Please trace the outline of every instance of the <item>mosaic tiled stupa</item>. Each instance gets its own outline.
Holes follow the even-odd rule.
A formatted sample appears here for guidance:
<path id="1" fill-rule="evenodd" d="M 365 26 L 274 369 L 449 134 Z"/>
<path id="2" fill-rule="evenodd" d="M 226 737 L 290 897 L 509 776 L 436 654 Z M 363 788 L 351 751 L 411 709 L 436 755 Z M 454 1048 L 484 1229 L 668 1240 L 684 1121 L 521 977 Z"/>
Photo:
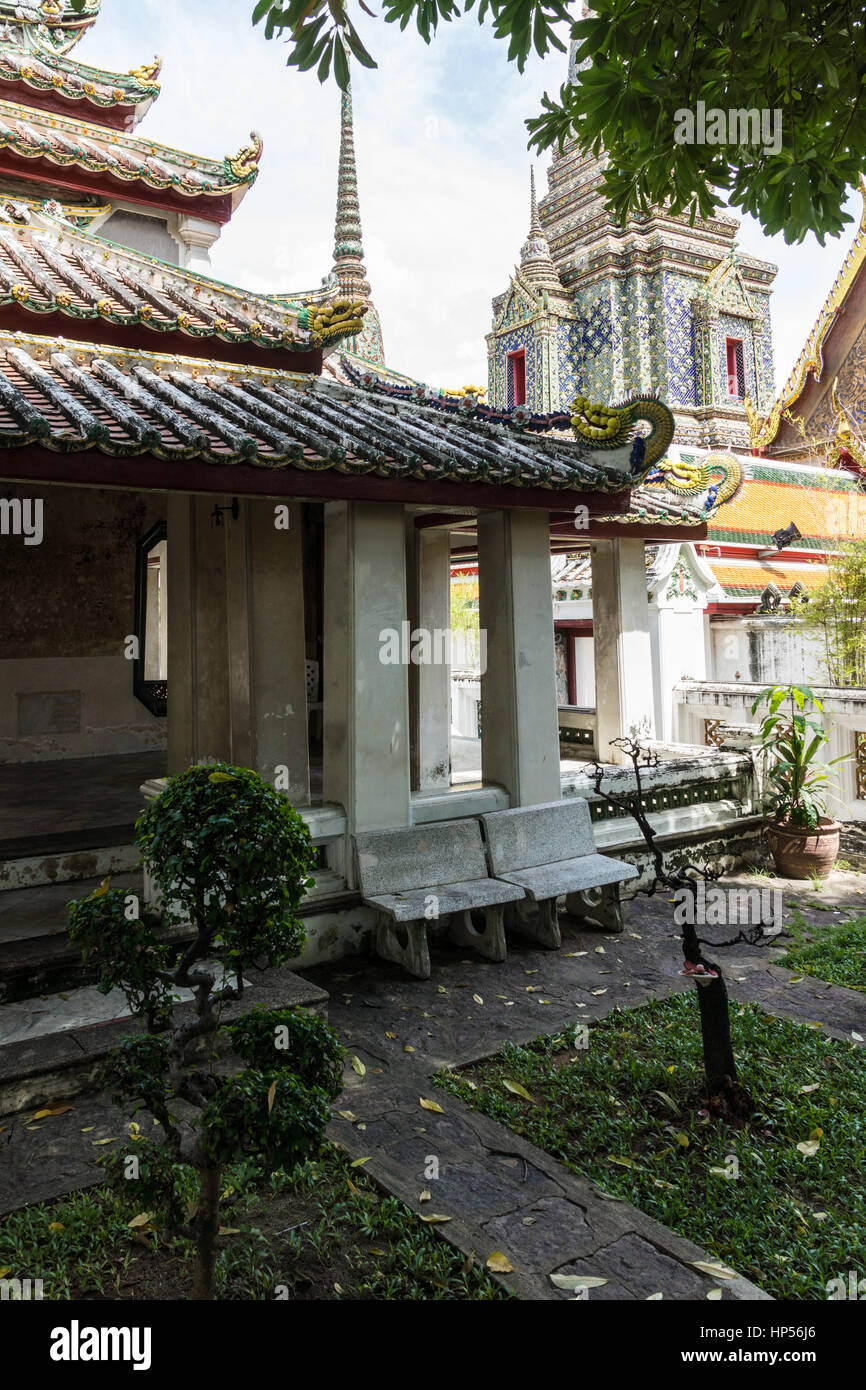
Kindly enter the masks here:
<path id="1" fill-rule="evenodd" d="M 656 209 L 617 228 L 605 207 L 600 189 L 606 158 L 583 154 L 573 138 L 555 155 L 548 173 L 548 191 L 537 204 L 533 185 L 529 236 L 507 290 L 493 299 L 493 328 L 488 336 L 489 400 L 498 409 L 524 404 L 538 413 L 566 409 L 577 392 L 597 401 L 615 402 L 634 392 L 658 392 L 676 414 L 676 443 L 694 447 L 748 447 L 749 429 L 744 403 L 747 395 L 761 413 L 769 408 L 775 395 L 769 301 L 776 266 L 735 251 L 736 218 L 720 214 L 689 227 L 687 218 Z M 570 73 L 574 73 L 577 44 L 571 45 Z"/>

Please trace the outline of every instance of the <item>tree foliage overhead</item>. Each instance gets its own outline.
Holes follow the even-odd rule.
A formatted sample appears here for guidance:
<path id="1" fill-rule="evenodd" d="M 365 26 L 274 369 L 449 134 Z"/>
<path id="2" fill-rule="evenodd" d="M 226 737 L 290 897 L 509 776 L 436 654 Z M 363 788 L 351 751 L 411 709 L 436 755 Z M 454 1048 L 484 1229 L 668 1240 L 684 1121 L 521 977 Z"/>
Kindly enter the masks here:
<path id="1" fill-rule="evenodd" d="M 480 23 L 489 22 L 496 37 L 508 41 L 508 57 L 522 72 L 530 52 L 564 51 L 569 35 L 579 42 L 580 72 L 555 95 L 545 94 L 540 115 L 527 121 L 531 143 L 539 152 L 565 141 L 573 130 L 585 150 L 609 155 L 604 187 L 608 206 L 619 222 L 665 202 L 673 212 L 709 216 L 726 201 L 757 218 L 768 234 L 783 232 L 788 242 L 801 242 L 811 229 L 822 243 L 852 220 L 842 209 L 849 188 L 856 187 L 866 159 L 866 5 L 844 0 L 680 0 L 595 0 L 591 16 L 580 20 L 577 0 L 383 0 L 381 16 L 364 0 L 258 0 L 251 11 L 254 24 L 263 23 L 266 38 L 284 38 L 289 44 L 288 63 L 306 71 L 315 68 L 322 83 L 333 73 L 343 91 L 349 84 L 349 56 L 366 67 L 377 67 L 355 24 L 379 17 L 404 29 L 413 21 L 428 44 L 440 26 L 473 12 Z M 698 101 L 712 109 L 779 113 L 782 140 L 778 149 L 757 144 L 676 143 L 677 111 L 696 109 Z M 70 0 L 77 10 L 85 0 Z"/>
<path id="2" fill-rule="evenodd" d="M 851 218 L 842 210 L 849 189 L 857 186 L 866 150 L 866 6 L 839 0 L 744 0 L 738 6 L 723 0 L 596 0 L 591 16 L 582 20 L 575 0 L 384 0 L 380 17 L 405 29 L 413 21 L 427 43 L 439 27 L 472 12 L 508 45 L 508 57 L 522 71 L 531 52 L 564 51 L 569 35 L 579 43 L 577 79 L 543 98 L 541 114 L 528 120 L 529 144 L 541 152 L 576 134 L 584 150 L 608 155 L 603 189 L 609 208 L 619 222 L 664 203 L 674 212 L 710 216 L 726 202 L 758 219 L 768 234 L 783 232 L 788 242 L 802 241 L 811 229 L 820 239 L 837 235 Z M 264 22 L 267 38 L 284 37 L 290 46 L 288 63 L 306 71 L 315 67 L 321 82 L 332 72 L 345 90 L 351 56 L 366 67 L 376 67 L 353 21 L 375 14 L 364 0 L 260 0 L 253 12 L 254 23 Z M 696 111 L 699 101 L 709 110 L 766 112 L 780 138 L 756 143 L 677 143 L 677 111 Z"/>

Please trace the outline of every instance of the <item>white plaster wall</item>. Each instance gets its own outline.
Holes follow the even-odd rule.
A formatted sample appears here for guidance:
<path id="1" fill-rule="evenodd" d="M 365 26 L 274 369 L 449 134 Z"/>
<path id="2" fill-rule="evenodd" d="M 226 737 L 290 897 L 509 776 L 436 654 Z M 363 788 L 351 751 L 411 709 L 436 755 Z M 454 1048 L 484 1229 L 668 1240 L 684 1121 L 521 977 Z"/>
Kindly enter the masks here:
<path id="1" fill-rule="evenodd" d="M 593 638 L 588 636 L 579 636 L 574 639 L 574 654 L 577 702 L 578 706 L 585 708 L 593 708 L 595 703 L 595 667 Z"/>
<path id="2" fill-rule="evenodd" d="M 827 678 L 820 639 L 805 630 L 797 619 L 766 617 L 760 618 L 740 618 L 711 624 L 712 656 L 712 679 L 724 682 L 739 680 L 763 684 L 784 683 L 822 684 Z"/>
<path id="3" fill-rule="evenodd" d="M 24 762 L 98 755 L 132 753 L 166 747 L 167 721 L 152 715 L 132 694 L 133 666 L 121 655 L 106 657 L 0 659 L 0 762 Z M 80 731 L 22 736 L 18 733 L 18 694 L 76 691 L 82 692 Z"/>

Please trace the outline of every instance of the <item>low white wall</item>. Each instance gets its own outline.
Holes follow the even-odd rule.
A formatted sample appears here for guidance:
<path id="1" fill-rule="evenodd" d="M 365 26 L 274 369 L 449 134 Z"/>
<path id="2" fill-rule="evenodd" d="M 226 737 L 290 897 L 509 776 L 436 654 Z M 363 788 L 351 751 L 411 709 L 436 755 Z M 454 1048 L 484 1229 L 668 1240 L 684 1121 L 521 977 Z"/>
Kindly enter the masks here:
<path id="1" fill-rule="evenodd" d="M 675 713 L 675 734 L 683 743 L 700 744 L 705 738 L 705 719 L 721 720 L 726 724 L 758 728 L 761 714 L 752 715 L 750 707 L 766 686 L 752 683 L 696 682 L 680 682 L 674 689 Z M 824 706 L 823 724 L 831 739 L 825 751 L 827 761 L 854 753 L 856 733 L 866 733 L 866 690 L 814 685 L 813 690 Z M 866 799 L 857 796 L 856 760 L 850 757 L 831 771 L 831 787 L 833 794 L 828 809 L 840 819 L 866 820 Z"/>

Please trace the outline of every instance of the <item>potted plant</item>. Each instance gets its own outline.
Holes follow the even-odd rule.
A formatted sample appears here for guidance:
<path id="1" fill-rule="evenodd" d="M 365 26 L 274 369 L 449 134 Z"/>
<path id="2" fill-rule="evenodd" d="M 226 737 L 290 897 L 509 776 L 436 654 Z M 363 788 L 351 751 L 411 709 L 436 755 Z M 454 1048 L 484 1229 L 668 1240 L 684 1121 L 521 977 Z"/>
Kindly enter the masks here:
<path id="1" fill-rule="evenodd" d="M 767 688 L 752 704 L 753 715 L 764 702 L 768 708 L 760 727 L 760 750 L 766 755 L 767 805 L 769 815 L 765 828 L 771 853 L 780 876 L 796 879 L 828 876 L 838 858 L 841 823 L 825 814 L 831 766 L 846 759 L 847 755 L 826 762 L 819 756 L 830 738 L 816 716 L 823 713 L 822 703 L 807 686 L 781 685 Z"/>

